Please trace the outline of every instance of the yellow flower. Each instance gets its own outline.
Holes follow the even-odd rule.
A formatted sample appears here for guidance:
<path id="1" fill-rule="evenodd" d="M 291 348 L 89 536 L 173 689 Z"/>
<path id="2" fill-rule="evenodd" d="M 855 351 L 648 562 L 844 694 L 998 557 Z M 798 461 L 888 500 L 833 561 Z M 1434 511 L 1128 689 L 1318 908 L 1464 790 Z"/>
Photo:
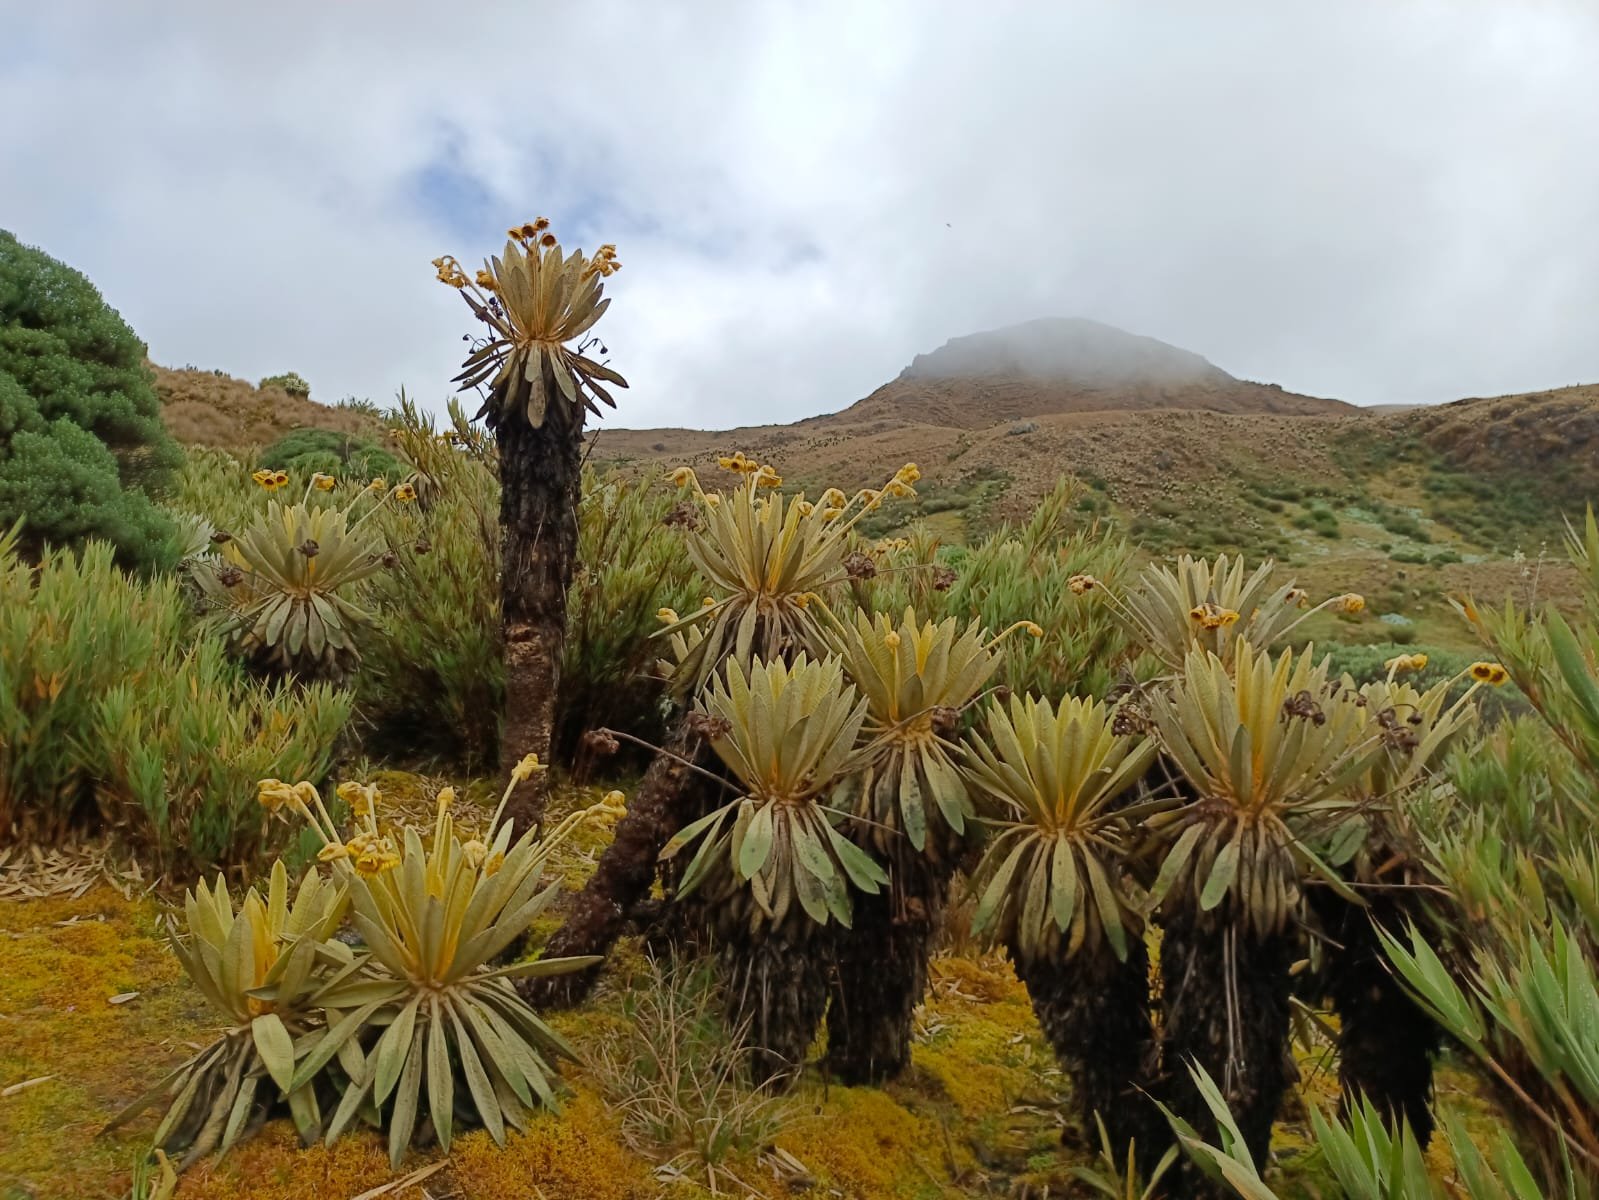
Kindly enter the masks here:
<path id="1" fill-rule="evenodd" d="M 323 491 L 332 491 L 336 484 L 336 480 L 333 476 L 322 473 L 314 473 L 311 480 L 312 485 L 316 490 Z"/>
<path id="2" fill-rule="evenodd" d="M 364 878 L 373 878 L 400 865 L 400 855 L 394 850 L 391 842 L 386 837 L 381 844 L 369 848 L 354 856 L 354 866 L 357 873 Z"/>
<path id="3" fill-rule="evenodd" d="M 1229 627 L 1237 622 L 1240 618 L 1240 612 L 1230 609 L 1222 609 L 1218 615 L 1219 624 L 1224 627 Z"/>
<path id="4" fill-rule="evenodd" d="M 1208 604 L 1203 604 L 1193 607 L 1188 614 L 1191 620 L 1199 622 L 1203 622 L 1206 618 L 1207 614 Z"/>
<path id="5" fill-rule="evenodd" d="M 372 479 L 367 486 L 367 490 L 375 493 L 379 493 L 387 490 L 387 485 L 384 477 L 379 476 Z"/>
<path id="6" fill-rule="evenodd" d="M 272 484 L 274 490 L 286 486 L 289 482 L 289 476 L 287 472 L 279 470 L 273 473 Z"/>
<path id="7" fill-rule="evenodd" d="M 752 465 L 742 451 L 736 451 L 730 456 L 719 456 L 718 461 L 718 466 L 725 470 L 736 472 L 742 474 Z"/>
<path id="8" fill-rule="evenodd" d="M 721 496 L 716 493 L 705 494 L 704 500 L 707 507 L 714 508 L 719 506 L 721 502 Z"/>
<path id="9" fill-rule="evenodd" d="M 395 488 L 394 495 L 395 500 L 402 503 L 408 503 L 416 500 L 416 492 L 414 486 L 408 482 Z"/>
<path id="10" fill-rule="evenodd" d="M 715 606 L 716 602 L 713 597 L 707 596 L 702 599 L 702 607 L 708 608 Z"/>
<path id="11" fill-rule="evenodd" d="M 904 465 L 895 475 L 895 481 L 905 485 L 913 484 L 920 479 L 921 473 L 917 465 L 913 462 Z"/>
<path id="12" fill-rule="evenodd" d="M 1421 670 L 1427 665 L 1428 659 L 1427 654 L 1410 654 L 1406 653 L 1385 661 L 1384 666 L 1390 673 L 1396 673 Z"/>
<path id="13" fill-rule="evenodd" d="M 900 644 L 901 638 L 897 631 L 890 630 L 884 637 L 884 643 L 890 650 L 897 650 Z"/>
<path id="14" fill-rule="evenodd" d="M 676 624 L 680 619 L 679 614 L 673 609 L 669 607 L 663 607 L 658 610 L 656 615 L 658 620 L 665 624 Z"/>
<path id="15" fill-rule="evenodd" d="M 796 606 L 802 609 L 807 609 L 813 594 L 811 593 L 802 593 L 793 598 Z"/>
<path id="16" fill-rule="evenodd" d="M 757 487 L 776 488 L 782 484 L 782 477 L 769 466 L 758 466 L 754 476 L 754 482 Z"/>
<path id="17" fill-rule="evenodd" d="M 842 507 L 830 507 L 822 510 L 822 517 L 824 521 L 832 521 L 842 514 L 844 510 Z"/>
<path id="18" fill-rule="evenodd" d="M 449 810 L 456 801 L 456 793 L 454 788 L 449 785 L 439 790 L 436 799 L 437 810 L 441 814 Z"/>
<path id="19" fill-rule="evenodd" d="M 491 877 L 496 874 L 504 864 L 505 856 L 503 852 L 496 852 L 484 862 L 482 870 L 485 877 Z"/>
<path id="20" fill-rule="evenodd" d="M 258 784 L 258 801 L 268 812 L 275 813 L 286 805 L 292 806 L 297 800 L 295 788 L 277 778 L 261 779 Z"/>
<path id="21" fill-rule="evenodd" d="M 802 499 L 798 503 L 799 513 L 804 517 L 809 517 L 813 512 L 815 507 L 813 503 Z"/>
<path id="22" fill-rule="evenodd" d="M 311 807 L 319 802 L 319 795 L 314 785 L 307 781 L 302 781 L 295 784 L 292 790 L 294 800 L 302 809 L 309 811 Z"/>
<path id="23" fill-rule="evenodd" d="M 1309 603 L 1309 594 L 1306 589 L 1295 587 L 1288 589 L 1284 596 L 1285 603 L 1301 608 L 1307 607 Z"/>
<path id="24" fill-rule="evenodd" d="M 1041 626 L 1029 620 L 1022 622 L 1022 626 L 1029 636 L 1036 638 L 1042 638 L 1044 631 Z"/>
<path id="25" fill-rule="evenodd" d="M 1508 671 L 1500 663 L 1481 661 L 1472 664 L 1468 672 L 1474 680 L 1494 686 L 1499 686 L 1508 681 L 1509 677 Z"/>
<path id="26" fill-rule="evenodd" d="M 476 274 L 476 281 L 479 286 L 488 291 L 496 291 L 499 287 L 494 277 L 489 271 L 480 269 Z"/>
<path id="27" fill-rule="evenodd" d="M 336 794 L 340 800 L 348 804 L 355 815 L 364 817 L 372 814 L 380 795 L 375 785 L 364 785 L 347 780 L 336 788 Z"/>
<path id="28" fill-rule="evenodd" d="M 843 492 L 835 487 L 828 487 L 819 499 L 819 503 L 826 508 L 843 508 L 847 502 L 847 498 Z"/>
<path id="29" fill-rule="evenodd" d="M 487 856 L 487 848 L 483 842 L 477 839 L 472 839 L 462 846 L 463 857 L 469 866 L 474 870 L 480 867 Z"/>
<path id="30" fill-rule="evenodd" d="M 349 857 L 349 850 L 343 843 L 333 842 L 324 846 L 317 856 L 319 862 L 325 863 Z"/>
<path id="31" fill-rule="evenodd" d="M 873 489 L 863 489 L 857 496 L 865 501 L 865 507 L 869 510 L 874 510 L 881 506 L 882 495 L 881 491 Z"/>
<path id="32" fill-rule="evenodd" d="M 1092 575 L 1080 574 L 1071 577 L 1068 581 L 1069 590 L 1074 594 L 1081 595 L 1093 589 L 1099 583 Z"/>
<path id="33" fill-rule="evenodd" d="M 695 473 L 689 466 L 682 466 L 673 471 L 670 478 L 674 485 L 680 487 L 686 486 L 695 480 Z"/>
<path id="34" fill-rule="evenodd" d="M 1347 593 L 1338 598 L 1337 605 L 1340 611 L 1349 614 L 1357 614 L 1363 611 L 1365 607 L 1365 600 L 1359 593 Z"/>
<path id="35" fill-rule="evenodd" d="M 270 470 L 266 469 L 259 469 L 252 473 L 251 477 L 253 481 L 262 487 L 268 490 L 272 490 L 273 486 L 272 481 L 274 473 Z"/>
<path id="36" fill-rule="evenodd" d="M 902 498 L 916 494 L 913 489 L 896 477 L 888 482 L 883 489 L 885 495 L 896 498 Z"/>
<path id="37" fill-rule="evenodd" d="M 545 233 L 540 240 L 540 243 L 543 247 L 548 248 L 555 246 L 558 240 L 553 233 Z"/>
<path id="38" fill-rule="evenodd" d="M 519 782 L 527 781 L 534 773 L 547 769 L 540 763 L 537 754 L 529 753 L 520 760 L 511 771 L 511 776 L 514 781 Z"/>

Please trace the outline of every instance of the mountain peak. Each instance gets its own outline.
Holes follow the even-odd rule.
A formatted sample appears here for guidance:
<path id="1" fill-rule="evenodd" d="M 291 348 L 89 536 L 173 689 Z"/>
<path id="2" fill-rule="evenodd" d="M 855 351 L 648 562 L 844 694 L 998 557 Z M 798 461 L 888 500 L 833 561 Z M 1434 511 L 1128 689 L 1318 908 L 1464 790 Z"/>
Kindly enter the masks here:
<path id="1" fill-rule="evenodd" d="M 1086 387 L 1110 387 L 1135 383 L 1148 386 L 1217 385 L 1236 382 L 1232 377 L 1197 354 L 1090 319 L 1050 317 L 951 339 L 934 352 L 917 355 L 898 377 L 902 382 L 1000 377 L 1070 383 Z"/>

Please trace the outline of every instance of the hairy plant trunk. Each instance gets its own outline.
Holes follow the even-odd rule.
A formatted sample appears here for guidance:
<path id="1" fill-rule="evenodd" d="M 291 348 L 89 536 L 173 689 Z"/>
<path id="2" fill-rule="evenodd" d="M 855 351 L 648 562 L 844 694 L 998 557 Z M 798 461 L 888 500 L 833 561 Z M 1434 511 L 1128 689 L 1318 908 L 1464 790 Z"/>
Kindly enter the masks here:
<path id="1" fill-rule="evenodd" d="M 500 756 L 502 781 L 523 756 L 536 753 L 542 763 L 549 763 L 565 641 L 567 593 L 575 565 L 581 492 L 581 410 L 564 403 L 553 403 L 542 426 L 534 429 L 519 413 L 511 415 L 496 428 L 501 478 L 501 585 L 506 694 Z M 548 795 L 548 775 L 541 771 L 515 790 L 506 811 L 517 836 L 542 820 Z"/>
<path id="2" fill-rule="evenodd" d="M 885 887 L 876 895 L 857 893 L 852 897 L 853 919 L 851 928 L 837 933 L 836 965 L 827 1018 L 829 1071 L 846 1085 L 879 1084 L 900 1074 L 910 1062 L 913 1011 L 925 993 L 930 944 L 948 893 L 949 873 L 919 860 L 911 864 L 909 873 L 920 876 L 911 887 Z"/>
<path id="3" fill-rule="evenodd" d="M 1362 1094 L 1391 1119 L 1404 1119 L 1425 1149 L 1435 1125 L 1431 1107 L 1434 1059 L 1441 1046 L 1441 1030 L 1404 990 L 1389 967 L 1376 932 L 1379 925 L 1391 933 L 1401 932 L 1412 915 L 1402 893 L 1370 892 L 1366 908 L 1352 904 L 1326 889 L 1313 889 L 1313 900 L 1330 940 L 1326 950 L 1325 989 L 1340 1023 L 1338 1042 L 1340 1081 L 1346 1106 Z"/>
<path id="4" fill-rule="evenodd" d="M 564 923 L 545 947 L 545 957 L 606 955 L 622 933 L 636 907 L 646 898 L 656 877 L 658 856 L 665 843 L 687 822 L 686 806 L 699 781 L 689 763 L 700 763 L 709 755 L 703 739 L 680 720 L 647 770 L 624 818 L 617 824 L 613 840 L 600 857 L 593 874 L 572 901 Z M 571 1007 L 586 998 L 599 978 L 604 964 L 564 975 L 517 981 L 518 991 L 536 1008 Z"/>
<path id="5" fill-rule="evenodd" d="M 835 927 L 791 920 L 782 928 L 750 939 L 723 935 L 719 953 L 731 1027 L 741 1030 L 749 1050 L 749 1070 L 753 1082 L 783 1088 L 790 1087 L 803 1068 L 806 1054 L 820 1028 L 828 997 L 828 976 Z"/>
<path id="6" fill-rule="evenodd" d="M 1291 976 L 1295 940 L 1287 934 L 1255 939 L 1217 914 L 1184 914 L 1165 924 L 1161 950 L 1164 1080 L 1168 1106 L 1213 1144 L 1219 1144 L 1217 1126 L 1190 1075 L 1189 1063 L 1196 1063 L 1210 1074 L 1229 1106 L 1257 1167 L 1266 1164 L 1272 1129 L 1286 1091 L 1297 1075 L 1289 1050 Z M 1189 1162 L 1182 1167 L 1181 1196 L 1230 1198 L 1232 1190 L 1207 1179 Z"/>
<path id="7" fill-rule="evenodd" d="M 1172 1141 L 1171 1131 L 1145 1091 L 1152 1083 L 1156 1056 L 1150 992 L 1148 950 L 1140 937 L 1130 943 L 1126 962 L 1118 961 L 1108 947 L 1063 961 L 1042 959 L 1026 962 L 1015 947 L 1009 948 L 1040 1024 L 1070 1082 L 1076 1113 L 1087 1146 L 1099 1146 L 1095 1115 L 1102 1119 L 1118 1161 L 1125 1161 L 1126 1146 L 1132 1142 L 1147 1169 Z"/>

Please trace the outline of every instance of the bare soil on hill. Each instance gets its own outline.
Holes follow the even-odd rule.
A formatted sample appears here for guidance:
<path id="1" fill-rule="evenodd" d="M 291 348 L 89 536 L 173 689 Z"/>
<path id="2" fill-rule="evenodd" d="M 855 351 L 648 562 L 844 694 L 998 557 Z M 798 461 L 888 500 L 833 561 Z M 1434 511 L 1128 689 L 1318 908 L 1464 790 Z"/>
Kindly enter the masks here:
<path id="1" fill-rule="evenodd" d="M 151 364 L 168 431 L 182 444 L 240 451 L 268 446 L 293 429 L 312 428 L 379 439 L 383 431 L 379 421 L 357 410 L 331 407 L 275 388 L 260 388 L 243 380 L 201 369 L 170 369 Z"/>

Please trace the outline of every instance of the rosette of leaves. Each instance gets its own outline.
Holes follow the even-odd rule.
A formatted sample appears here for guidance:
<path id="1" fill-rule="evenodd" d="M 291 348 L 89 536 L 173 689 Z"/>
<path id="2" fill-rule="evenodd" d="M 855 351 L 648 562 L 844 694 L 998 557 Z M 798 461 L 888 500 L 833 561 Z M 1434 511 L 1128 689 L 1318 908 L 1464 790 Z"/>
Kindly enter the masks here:
<path id="1" fill-rule="evenodd" d="M 396 847 L 379 831 L 373 794 L 351 793 L 363 829 L 343 844 L 321 806 L 300 809 L 324 840 L 322 856 L 350 889 L 352 921 L 370 956 L 330 981 L 315 997 L 327 1014 L 327 1026 L 307 1039 L 292 1082 L 302 1088 L 334 1062 L 342 1073 L 342 1093 L 324 1131 L 328 1142 L 335 1141 L 358 1115 L 387 1128 L 391 1162 L 398 1166 L 425 1108 L 441 1147 L 449 1148 L 462 1105 L 502 1145 L 507 1127 L 522 1128 L 535 1108 L 556 1106 L 552 1060 L 575 1052 L 514 990 L 513 980 L 562 973 L 593 964 L 593 958 L 536 959 L 493 968 L 492 961 L 519 939 L 560 890 L 560 881 L 544 884 L 542 871 L 551 853 L 579 824 L 605 809 L 601 806 L 574 813 L 542 840 L 533 829 L 512 841 L 512 825 L 501 819 L 511 791 L 532 773 L 532 764 L 518 766 L 482 841 L 460 839 L 449 810 L 454 793 L 442 793 L 430 847 L 411 826 Z"/>
<path id="2" fill-rule="evenodd" d="M 755 1074 L 766 1079 L 798 1069 L 826 1006 L 826 970 L 831 932 L 852 920 L 851 889 L 875 894 L 888 879 L 881 867 L 838 829 L 839 815 L 823 805 L 828 791 L 850 764 L 867 705 L 845 681 L 838 660 L 811 661 L 802 652 L 793 664 L 757 662 L 748 670 L 735 658 L 723 676 L 714 677 L 698 707 L 714 751 L 738 782 L 736 798 L 681 830 L 661 851 L 666 859 L 695 846 L 679 886 L 679 899 L 703 892 L 705 909 L 722 944 L 734 1021 L 749 1024 Z"/>
<path id="3" fill-rule="evenodd" d="M 1291 973 L 1307 875 L 1317 877 L 1353 903 L 1361 902 L 1316 850 L 1317 840 L 1350 810 L 1347 791 L 1381 752 L 1358 704 L 1328 682 L 1326 663 L 1316 664 L 1313 650 L 1273 658 L 1242 640 L 1234 642 L 1232 667 L 1214 652 L 1192 647 L 1172 688 L 1154 694 L 1150 708 L 1162 748 L 1187 781 L 1195 800 L 1145 820 L 1153 854 L 1162 860 L 1148 902 L 1161 913 L 1164 933 L 1161 953 L 1167 1061 L 1196 1061 L 1218 1079 L 1248 1139 L 1251 1152 L 1263 1157 L 1286 1081 L 1282 1065 L 1290 1018 Z M 1209 1120 L 1198 1094 L 1181 1080 L 1172 1107 L 1188 1121 Z"/>
<path id="4" fill-rule="evenodd" d="M 1311 609 L 1306 592 L 1292 583 L 1274 584 L 1275 564 L 1269 559 L 1248 572 L 1241 557 L 1231 559 L 1223 553 L 1213 561 L 1182 555 L 1174 567 L 1159 562 L 1146 569 L 1136 588 L 1123 597 L 1110 597 L 1110 607 L 1129 633 L 1171 670 L 1181 669 L 1193 648 L 1214 654 L 1230 666 L 1237 644 L 1246 641 L 1259 649 L 1277 644 L 1313 612 L 1340 604 L 1355 612 L 1359 598 L 1352 595 L 1334 596 Z"/>
<path id="5" fill-rule="evenodd" d="M 702 637 L 686 640 L 673 674 L 679 690 L 696 695 L 724 662 L 734 660 L 747 665 L 757 658 L 769 661 L 818 647 L 818 624 L 811 600 L 823 589 L 846 578 L 844 563 L 853 527 L 887 497 L 915 495 L 911 485 L 920 473 L 909 463 L 881 490 L 863 490 L 848 498 L 832 488 L 815 503 L 798 494 L 785 498 L 770 493 L 783 482 L 770 467 L 752 463 L 740 454 L 722 461 L 745 476 L 743 484 L 730 492 L 703 492 L 693 471 L 682 467 L 673 476 L 683 487 L 691 488 L 702 509 L 700 525 L 686 534 L 686 551 L 712 592 L 711 603 L 668 625 L 662 632 L 668 637 L 699 625 Z"/>
<path id="6" fill-rule="evenodd" d="M 359 626 L 372 622 L 373 616 L 349 597 L 355 585 L 384 568 L 383 544 L 377 530 L 363 527 L 365 518 L 350 524 L 346 510 L 270 501 L 267 511 L 241 532 L 222 542 L 216 555 L 195 561 L 192 574 L 205 596 L 222 607 L 231 642 L 243 654 L 269 670 L 294 673 L 307 678 L 343 679 L 359 661 L 355 635 Z"/>
<path id="7" fill-rule="evenodd" d="M 844 1083 L 878 1082 L 899 1073 L 909 1062 L 913 1010 L 925 991 L 929 940 L 944 904 L 957 855 L 969 835 L 972 807 L 956 759 L 960 714 L 980 692 L 997 665 L 990 638 L 975 620 L 962 629 L 953 617 L 939 623 L 921 622 L 909 607 L 899 622 L 857 610 L 843 619 L 826 610 L 822 638 L 867 702 L 862 754 L 831 795 L 832 803 L 856 817 L 847 827 L 851 838 L 888 866 L 889 888 L 859 900 L 849 934 L 840 937 L 827 1055 L 832 1072 Z"/>
<path id="8" fill-rule="evenodd" d="M 1324 836 L 1325 860 L 1358 891 L 1364 903 L 1356 904 L 1329 888 L 1312 888 L 1309 897 L 1323 934 L 1321 983 L 1338 1019 L 1339 1076 L 1347 1104 L 1362 1096 L 1394 1120 L 1403 1119 L 1424 1148 L 1432 1132 L 1432 1062 L 1441 1042 L 1437 1024 L 1407 995 L 1384 959 L 1377 930 L 1396 932 L 1427 917 L 1422 886 L 1431 882 L 1420 840 L 1408 816 L 1418 790 L 1426 787 L 1431 773 L 1476 719 L 1469 692 L 1453 704 L 1447 703 L 1452 681 L 1443 680 L 1424 692 L 1395 677 L 1402 659 L 1395 659 L 1387 678 L 1357 687 L 1347 675 L 1342 682 L 1345 697 L 1354 701 L 1367 736 L 1375 737 L 1379 748 L 1347 790 L 1356 807 Z"/>
<path id="9" fill-rule="evenodd" d="M 1137 820 L 1148 804 L 1128 805 L 1156 752 L 1155 742 L 1140 734 L 1118 732 L 1114 707 L 1091 699 L 1066 698 L 1058 707 L 1043 699 L 1015 697 L 991 706 L 984 728 L 970 739 L 963 769 L 995 831 L 972 881 L 978 900 L 972 932 L 1007 948 L 1043 1027 L 1069 1076 L 1085 1132 L 1093 1129 L 1096 1112 L 1119 1153 L 1132 1141 L 1147 1151 L 1159 1148 L 1150 1111 L 1139 1093 L 1153 1039 L 1142 913 L 1122 882 Z"/>
<path id="10" fill-rule="evenodd" d="M 186 937 L 172 936 L 171 944 L 182 966 L 213 1009 L 231 1024 L 224 1033 L 121 1112 L 107 1128 L 116 1128 L 164 1098 L 171 1099 L 153 1138 L 155 1146 L 167 1152 L 184 1151 L 184 1166 L 215 1150 L 225 1151 L 264 1119 L 274 1104 L 285 1100 L 303 1141 L 315 1139 L 320 1114 L 312 1081 L 296 1077 L 297 1049 L 322 1020 L 316 997 L 331 972 L 353 968 L 356 959 L 350 948 L 330 938 L 348 908 L 346 890 L 311 871 L 301 883 L 291 904 L 286 870 L 280 860 L 273 866 L 265 899 L 251 887 L 236 912 L 221 875 L 212 888 L 202 881 L 184 897 Z"/>
<path id="11" fill-rule="evenodd" d="M 494 428 L 516 415 L 535 428 L 543 427 L 550 404 L 563 403 L 601 415 L 596 399 L 614 408 L 615 402 L 604 384 L 627 388 L 627 382 L 619 373 L 589 358 L 573 346 L 600 320 L 611 302 L 603 296 L 603 280 L 620 267 L 609 244 L 590 257 L 580 250 L 564 252 L 545 221 L 514 230 L 501 255 L 489 258 L 473 284 L 448 258 L 435 261 L 442 280 L 456 285 L 476 317 L 488 327 L 489 339 L 463 362 L 463 370 L 454 380 L 464 389 L 488 384 L 489 398 L 474 420 L 486 416 Z"/>

